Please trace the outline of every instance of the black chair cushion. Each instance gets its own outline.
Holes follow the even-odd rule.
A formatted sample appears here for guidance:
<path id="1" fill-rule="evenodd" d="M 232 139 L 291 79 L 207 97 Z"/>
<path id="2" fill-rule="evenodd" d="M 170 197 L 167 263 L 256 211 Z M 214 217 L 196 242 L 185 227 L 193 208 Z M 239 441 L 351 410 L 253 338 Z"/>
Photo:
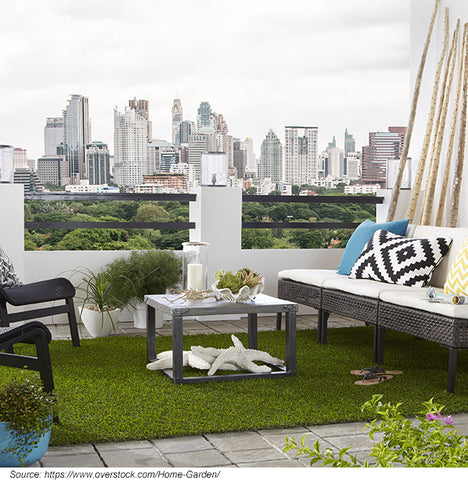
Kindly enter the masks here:
<path id="1" fill-rule="evenodd" d="M 65 278 L 55 278 L 48 280 L 26 284 L 18 287 L 6 288 L 0 288 L 0 300 L 16 306 L 20 306 L 75 297 L 75 289 L 69 280 Z"/>
<path id="2" fill-rule="evenodd" d="M 18 339 L 18 343 L 30 343 L 28 340 L 33 333 L 34 332 L 39 330 L 45 332 L 48 342 L 50 342 L 52 337 L 49 329 L 43 324 L 37 321 L 32 321 L 25 324 L 19 326 L 13 327 L 0 327 L 0 349 L 5 347 L 3 345 L 15 343 Z"/>

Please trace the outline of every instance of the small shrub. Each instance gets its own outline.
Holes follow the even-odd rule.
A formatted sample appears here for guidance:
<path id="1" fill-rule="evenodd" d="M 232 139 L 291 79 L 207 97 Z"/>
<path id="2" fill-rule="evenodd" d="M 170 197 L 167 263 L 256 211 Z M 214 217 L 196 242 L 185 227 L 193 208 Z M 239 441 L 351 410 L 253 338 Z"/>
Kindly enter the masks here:
<path id="1" fill-rule="evenodd" d="M 435 404 L 432 399 L 427 402 L 422 402 L 425 408 L 415 422 L 403 417 L 399 410 L 402 403 L 393 404 L 381 404 L 382 395 L 373 395 L 372 399 L 362 406 L 362 412 L 373 414 L 376 418 L 365 428 L 370 428 L 369 437 L 373 440 L 376 433 L 383 434 L 383 440 L 375 444 L 368 455 L 376 460 L 375 465 L 370 465 L 366 459 L 362 466 L 389 467 L 400 465 L 410 467 L 468 467 L 468 446 L 467 437 L 460 435 L 453 425 L 453 421 L 450 415 L 444 418 L 441 414 L 444 406 Z M 360 467 L 356 457 L 347 453 L 350 448 L 341 449 L 336 455 L 331 449 L 320 450 L 320 444 L 317 440 L 312 449 L 305 446 L 305 435 L 298 446 L 295 440 L 286 438 L 287 443 L 283 451 L 298 450 L 297 455 L 306 454 L 310 460 L 311 465 L 321 461 L 323 466 L 329 465 L 333 467 Z"/>

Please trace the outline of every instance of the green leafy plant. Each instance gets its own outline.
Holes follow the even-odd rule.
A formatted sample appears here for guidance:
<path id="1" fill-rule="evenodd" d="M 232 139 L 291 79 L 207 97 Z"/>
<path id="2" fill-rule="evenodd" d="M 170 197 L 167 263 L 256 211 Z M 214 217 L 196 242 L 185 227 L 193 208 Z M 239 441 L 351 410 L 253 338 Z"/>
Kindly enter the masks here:
<path id="1" fill-rule="evenodd" d="M 22 466 L 25 458 L 32 450 L 42 435 L 51 428 L 53 420 L 53 411 L 56 400 L 55 395 L 44 391 L 41 383 L 37 380 L 32 380 L 28 378 L 12 380 L 0 387 L 0 421 L 6 422 L 6 430 L 12 433 L 15 439 L 14 444 L 1 451 L 0 454 L 5 454 L 11 457 L 18 457 Z"/>
<path id="2" fill-rule="evenodd" d="M 135 302 L 142 302 L 146 294 L 158 294 L 165 293 L 167 288 L 175 286 L 180 280 L 182 272 L 182 259 L 173 252 L 156 250 L 157 251 L 134 251 L 128 257 L 116 259 L 106 267 L 106 272 L 109 276 L 110 280 L 110 291 L 113 296 L 118 299 L 118 305 L 122 307 L 128 305 L 135 306 Z"/>
<path id="3" fill-rule="evenodd" d="M 252 270 L 246 267 L 233 273 L 232 271 L 226 271 L 220 270 L 215 273 L 215 278 L 217 281 L 217 288 L 221 289 L 226 288 L 230 289 L 233 294 L 237 294 L 243 286 L 248 286 L 249 288 L 253 288 L 261 282 L 262 278 L 256 273 Z"/>
<path id="4" fill-rule="evenodd" d="M 370 465 L 366 459 L 363 465 L 359 464 L 357 457 L 347 453 L 350 448 L 343 448 L 337 454 L 330 449 L 320 450 L 320 445 L 318 439 L 312 448 L 305 446 L 305 435 L 301 440 L 299 446 L 294 439 L 286 439 L 287 443 L 283 451 L 298 450 L 297 455 L 306 454 L 310 460 L 311 465 L 321 461 L 323 466 L 329 465 L 333 467 L 392 467 L 397 464 L 409 467 L 468 467 L 468 444 L 467 437 L 459 434 L 453 425 L 453 421 L 451 415 L 444 418 L 441 414 L 444 406 L 434 403 L 432 399 L 423 403 L 425 408 L 415 422 L 404 417 L 400 412 L 401 403 L 393 404 L 389 403 L 381 404 L 382 395 L 373 395 L 371 399 L 362 406 L 362 412 L 374 414 L 376 418 L 365 428 L 370 428 L 369 437 L 374 441 L 374 436 L 377 432 L 383 436 L 382 440 L 374 445 L 368 456 L 375 458 L 375 465 Z"/>

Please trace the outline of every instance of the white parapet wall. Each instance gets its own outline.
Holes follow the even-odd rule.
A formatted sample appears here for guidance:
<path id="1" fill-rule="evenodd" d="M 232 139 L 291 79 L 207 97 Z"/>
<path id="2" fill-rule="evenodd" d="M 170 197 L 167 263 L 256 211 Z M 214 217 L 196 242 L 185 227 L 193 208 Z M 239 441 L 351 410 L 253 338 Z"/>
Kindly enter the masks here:
<path id="1" fill-rule="evenodd" d="M 319 268 L 336 269 L 343 253 L 341 249 L 289 249 L 243 250 L 241 246 L 242 222 L 242 189 L 219 187 L 203 187 L 196 190 L 197 200 L 190 203 L 190 221 L 195 222 L 196 228 L 190 231 L 190 240 L 210 242 L 208 257 L 209 269 L 208 276 L 210 282 L 214 280 L 214 273 L 219 269 L 234 270 L 244 267 L 250 267 L 265 277 L 265 293 L 276 296 L 278 272 L 285 269 L 306 268 Z M 0 243 L 12 260 L 23 282 L 26 283 L 59 276 L 80 280 L 73 272 L 80 268 L 87 268 L 97 271 L 120 256 L 130 255 L 128 251 L 24 251 L 24 210 L 23 187 L 16 185 L 0 185 L 0 198 L 3 206 L 1 215 L 3 228 L 0 233 Z M 299 313 L 313 313 L 311 309 L 302 308 Z"/>

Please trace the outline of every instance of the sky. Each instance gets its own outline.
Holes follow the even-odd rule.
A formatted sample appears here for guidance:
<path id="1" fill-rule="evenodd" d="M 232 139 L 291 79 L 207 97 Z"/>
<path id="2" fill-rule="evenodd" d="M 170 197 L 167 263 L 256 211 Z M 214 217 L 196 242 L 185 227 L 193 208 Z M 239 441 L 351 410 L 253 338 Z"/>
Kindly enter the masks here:
<path id="1" fill-rule="evenodd" d="M 271 128 L 284 143 L 284 126 L 291 125 L 318 127 L 319 151 L 323 150 L 335 135 L 338 147 L 343 148 L 345 127 L 355 137 L 358 150 L 368 143 L 369 131 L 386 131 L 390 125 L 407 125 L 410 99 L 409 70 L 410 4 L 407 0 L 49 0 L 0 0 L 1 21 L 0 38 L 0 143 L 27 149 L 29 158 L 38 158 L 44 154 L 43 132 L 47 117 L 61 116 L 71 94 L 87 96 L 89 100 L 92 140 L 106 142 L 113 154 L 113 110 L 123 111 L 130 98 L 148 99 L 154 138 L 171 141 L 171 111 L 174 98 L 181 98 L 184 120 L 195 121 L 199 102 L 208 101 L 213 111 L 223 114 L 232 137 L 243 139 L 250 137 L 254 140 L 255 152 L 259 157 L 261 142 Z"/>

